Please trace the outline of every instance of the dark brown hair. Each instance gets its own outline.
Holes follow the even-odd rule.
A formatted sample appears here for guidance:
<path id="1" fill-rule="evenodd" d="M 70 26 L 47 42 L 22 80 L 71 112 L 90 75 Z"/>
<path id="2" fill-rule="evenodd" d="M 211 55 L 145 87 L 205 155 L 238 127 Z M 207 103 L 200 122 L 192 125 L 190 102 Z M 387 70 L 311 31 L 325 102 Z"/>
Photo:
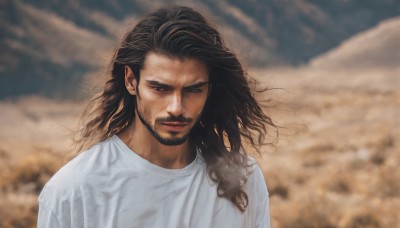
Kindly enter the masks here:
<path id="1" fill-rule="evenodd" d="M 134 97 L 128 93 L 124 83 L 125 67 L 129 65 L 139 80 L 140 70 L 143 66 L 145 55 L 150 51 L 167 55 L 174 58 L 194 58 L 200 60 L 207 66 L 212 89 L 199 121 L 192 130 L 189 138 L 200 151 L 206 163 L 209 177 L 219 186 L 217 194 L 230 200 L 243 212 L 248 204 L 248 197 L 244 187 L 250 172 L 251 165 L 241 140 L 246 140 L 254 149 L 263 144 L 265 138 L 267 126 L 275 126 L 256 101 L 246 73 L 243 69 L 235 54 L 226 47 L 219 32 L 206 21 L 204 17 L 190 7 L 175 6 L 168 8 L 163 8 L 147 15 L 125 36 L 120 47 L 116 52 L 112 61 L 111 77 L 106 83 L 103 93 L 93 99 L 82 116 L 83 125 L 77 132 L 78 137 L 76 140 L 79 150 L 92 144 L 106 139 L 126 128 L 134 121 L 135 109 Z"/>

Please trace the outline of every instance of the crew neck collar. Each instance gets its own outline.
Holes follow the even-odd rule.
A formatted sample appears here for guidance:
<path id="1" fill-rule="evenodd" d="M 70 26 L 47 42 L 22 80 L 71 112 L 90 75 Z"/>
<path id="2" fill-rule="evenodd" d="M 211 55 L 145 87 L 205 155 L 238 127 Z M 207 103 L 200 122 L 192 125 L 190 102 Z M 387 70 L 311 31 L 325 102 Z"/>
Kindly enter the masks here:
<path id="1" fill-rule="evenodd" d="M 198 150 L 196 150 L 196 157 L 191 163 L 184 167 L 179 169 L 170 169 L 161 167 L 152 163 L 138 155 L 137 153 L 132 150 L 116 135 L 115 135 L 110 138 L 110 140 L 116 143 L 120 148 L 123 152 L 128 153 L 133 160 L 147 170 L 154 173 L 165 176 L 182 176 L 191 174 L 199 165 L 201 162 L 200 155 Z"/>

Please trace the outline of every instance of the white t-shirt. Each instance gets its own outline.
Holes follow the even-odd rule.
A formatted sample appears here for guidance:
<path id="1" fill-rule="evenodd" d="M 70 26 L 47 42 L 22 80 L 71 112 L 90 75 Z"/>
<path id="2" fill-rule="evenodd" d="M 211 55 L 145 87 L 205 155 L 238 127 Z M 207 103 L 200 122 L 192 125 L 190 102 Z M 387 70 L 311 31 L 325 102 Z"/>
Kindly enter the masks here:
<path id="1" fill-rule="evenodd" d="M 90 148 L 72 160 L 56 173 L 45 186 L 39 197 L 39 205 L 38 228 L 44 228 L 71 227 L 76 228 L 83 227 L 88 228 L 119 227 L 123 228 L 130 227 L 182 228 L 186 227 L 195 228 L 215 227 L 219 228 L 250 227 L 269 227 L 270 222 L 269 213 L 268 194 L 265 182 L 261 171 L 255 161 L 255 169 L 248 179 L 246 186 L 249 202 L 247 209 L 244 213 L 240 212 L 233 203 L 225 198 L 218 197 L 216 189 L 217 185 L 210 180 L 207 174 L 206 166 L 199 153 L 192 163 L 181 169 L 166 169 L 153 164 L 142 158 L 132 151 L 116 135 Z"/>

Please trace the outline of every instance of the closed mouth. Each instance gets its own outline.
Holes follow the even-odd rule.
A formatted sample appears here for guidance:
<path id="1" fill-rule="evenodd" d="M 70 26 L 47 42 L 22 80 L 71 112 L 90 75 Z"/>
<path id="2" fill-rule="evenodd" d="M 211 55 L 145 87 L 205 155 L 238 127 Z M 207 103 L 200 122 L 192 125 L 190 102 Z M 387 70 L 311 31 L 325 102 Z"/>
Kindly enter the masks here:
<path id="1" fill-rule="evenodd" d="M 160 124 L 163 124 L 161 125 L 176 126 L 185 126 L 189 124 L 190 123 L 175 122 L 165 122 Z"/>
<path id="2" fill-rule="evenodd" d="M 187 123 L 183 123 L 179 122 L 179 123 L 172 122 L 169 122 L 165 123 L 161 123 L 161 125 L 162 125 L 169 131 L 174 132 L 178 132 L 186 128 L 188 125 Z"/>

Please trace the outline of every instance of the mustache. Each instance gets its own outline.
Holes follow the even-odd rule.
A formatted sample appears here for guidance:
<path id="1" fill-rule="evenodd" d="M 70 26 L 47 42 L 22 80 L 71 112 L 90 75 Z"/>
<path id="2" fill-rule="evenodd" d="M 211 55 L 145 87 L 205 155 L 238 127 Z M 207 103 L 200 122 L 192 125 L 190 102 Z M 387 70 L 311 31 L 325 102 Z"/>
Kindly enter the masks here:
<path id="1" fill-rule="evenodd" d="M 157 118 L 155 122 L 158 123 L 168 122 L 172 122 L 189 123 L 193 121 L 193 119 L 191 118 L 187 118 L 181 115 L 179 116 L 171 116 L 163 118 Z"/>

